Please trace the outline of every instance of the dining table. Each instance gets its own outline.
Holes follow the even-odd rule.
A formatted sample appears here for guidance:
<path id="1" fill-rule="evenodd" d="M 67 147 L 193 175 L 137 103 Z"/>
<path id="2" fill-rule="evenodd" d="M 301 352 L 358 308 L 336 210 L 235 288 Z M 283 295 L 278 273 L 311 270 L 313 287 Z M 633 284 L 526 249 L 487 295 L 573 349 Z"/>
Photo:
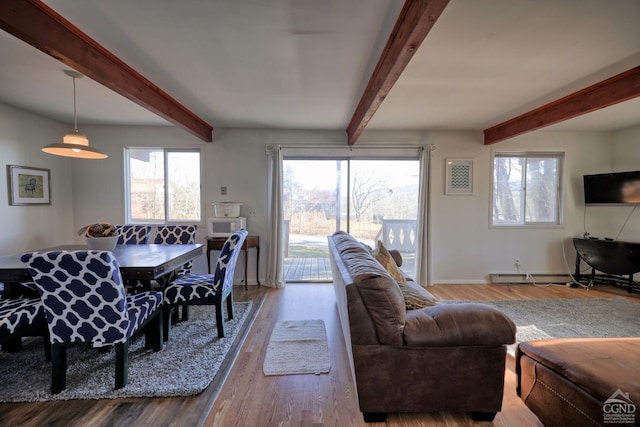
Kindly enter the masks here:
<path id="1" fill-rule="evenodd" d="M 203 254 L 204 244 L 140 244 L 138 245 L 116 245 L 112 252 L 119 264 L 122 277 L 125 281 L 133 281 L 138 280 L 143 281 L 156 280 L 164 276 L 173 274 L 179 267 Z M 4 283 L 4 298 L 12 298 L 17 291 L 16 283 L 33 281 L 26 266 L 20 259 L 23 252 L 0 257 L 0 282 Z M 88 250 L 87 245 L 61 245 L 38 250 L 42 251 L 67 250 Z"/>

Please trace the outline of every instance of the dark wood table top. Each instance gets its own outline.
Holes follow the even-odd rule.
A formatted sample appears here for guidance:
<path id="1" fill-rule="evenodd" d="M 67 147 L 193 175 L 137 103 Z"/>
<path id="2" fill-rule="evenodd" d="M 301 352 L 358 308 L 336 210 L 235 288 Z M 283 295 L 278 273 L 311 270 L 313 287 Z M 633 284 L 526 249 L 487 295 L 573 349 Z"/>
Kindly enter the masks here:
<path id="1" fill-rule="evenodd" d="M 609 239 L 583 238 L 574 238 L 573 241 L 578 255 L 589 265 L 597 270 L 607 274 L 620 275 L 631 275 L 640 272 L 640 243 L 636 242 L 628 242 Z"/>
<path id="2" fill-rule="evenodd" d="M 120 266 L 120 270 L 123 278 L 128 279 L 149 280 L 158 278 L 174 270 L 203 253 L 204 244 L 184 244 L 178 245 L 162 244 L 146 244 L 144 245 L 117 245 L 113 252 Z M 0 257 L 0 282 L 11 282 L 30 281 L 31 278 L 26 267 L 20 259 L 22 253 L 19 253 Z M 88 250 L 87 245 L 62 245 L 40 250 Z"/>
<path id="3" fill-rule="evenodd" d="M 207 249 L 219 250 L 223 247 L 228 237 L 218 236 L 207 236 Z M 243 250 L 249 248 L 255 248 L 259 246 L 259 236 L 255 235 L 248 235 L 243 243 L 242 248 Z"/>

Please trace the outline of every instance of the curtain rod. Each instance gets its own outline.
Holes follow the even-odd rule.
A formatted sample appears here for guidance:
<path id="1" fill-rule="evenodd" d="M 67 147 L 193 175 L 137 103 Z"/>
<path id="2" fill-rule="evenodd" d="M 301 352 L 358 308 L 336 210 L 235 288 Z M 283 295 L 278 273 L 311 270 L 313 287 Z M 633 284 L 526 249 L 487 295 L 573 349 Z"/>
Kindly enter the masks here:
<path id="1" fill-rule="evenodd" d="M 349 150 L 358 149 L 417 149 L 424 150 L 426 147 L 426 145 L 393 145 L 395 146 L 387 145 L 358 145 L 354 146 L 352 145 L 348 146 L 342 145 L 333 145 L 311 144 L 305 145 L 280 145 L 280 148 L 286 149 L 287 148 L 311 148 L 315 149 L 322 148 L 349 149 Z M 266 146 L 269 147 L 274 147 L 273 143 Z"/>

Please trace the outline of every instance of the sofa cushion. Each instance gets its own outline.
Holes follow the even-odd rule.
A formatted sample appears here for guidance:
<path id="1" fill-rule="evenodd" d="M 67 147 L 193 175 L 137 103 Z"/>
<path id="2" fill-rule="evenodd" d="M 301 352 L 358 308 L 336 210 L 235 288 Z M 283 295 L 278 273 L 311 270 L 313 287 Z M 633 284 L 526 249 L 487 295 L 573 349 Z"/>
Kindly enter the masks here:
<path id="1" fill-rule="evenodd" d="M 516 326 L 505 314 L 493 307 L 479 303 L 459 303 L 447 304 L 442 302 L 434 306 L 407 312 L 404 333 L 404 338 L 406 346 L 420 347 L 475 346 L 498 346 L 515 343 Z"/>
<path id="2" fill-rule="evenodd" d="M 409 280 L 404 282 L 398 282 L 399 287 L 404 297 L 406 309 L 411 310 L 420 309 L 438 304 L 438 299 L 429 292 L 413 281 Z"/>
<path id="3" fill-rule="evenodd" d="M 337 232 L 333 237 L 336 248 L 352 276 L 353 284 L 358 290 L 365 306 L 375 326 L 378 339 L 381 344 L 403 346 L 403 331 L 405 323 L 406 313 L 404 298 L 397 283 L 382 266 L 379 262 L 375 260 L 361 244 L 351 236 L 345 233 Z"/>
<path id="4" fill-rule="evenodd" d="M 397 282 L 402 283 L 406 282 L 406 278 L 398 267 L 394 259 L 386 248 L 381 240 L 378 240 L 373 256 L 387 271 Z"/>
<path id="5" fill-rule="evenodd" d="M 354 282 L 359 291 L 365 305 L 376 327 L 376 332 L 380 343 L 384 345 L 403 346 L 403 330 L 405 325 L 406 311 L 404 299 L 396 281 L 384 271 L 384 272 L 376 276 L 363 277 L 362 279 Z"/>

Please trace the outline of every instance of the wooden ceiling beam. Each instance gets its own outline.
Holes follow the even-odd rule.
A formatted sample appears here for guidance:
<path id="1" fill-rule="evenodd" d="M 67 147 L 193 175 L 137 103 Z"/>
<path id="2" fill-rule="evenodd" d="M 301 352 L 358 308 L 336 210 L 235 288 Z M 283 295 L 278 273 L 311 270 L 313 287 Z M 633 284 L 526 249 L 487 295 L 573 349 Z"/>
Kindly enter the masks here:
<path id="1" fill-rule="evenodd" d="M 206 142 L 212 142 L 213 127 L 207 123 L 133 69 L 48 6 L 37 0 L 0 0 L 0 28 L 81 73 L 191 133 Z"/>
<path id="2" fill-rule="evenodd" d="M 484 130 L 484 144 L 489 145 L 560 122 L 622 102 L 635 98 L 640 96 L 640 67 L 636 67 L 595 84 L 523 114 L 497 125 Z"/>
<path id="3" fill-rule="evenodd" d="M 374 71 L 346 130 L 349 146 L 354 144 L 417 50 L 438 19 L 450 0 L 406 0 Z"/>

